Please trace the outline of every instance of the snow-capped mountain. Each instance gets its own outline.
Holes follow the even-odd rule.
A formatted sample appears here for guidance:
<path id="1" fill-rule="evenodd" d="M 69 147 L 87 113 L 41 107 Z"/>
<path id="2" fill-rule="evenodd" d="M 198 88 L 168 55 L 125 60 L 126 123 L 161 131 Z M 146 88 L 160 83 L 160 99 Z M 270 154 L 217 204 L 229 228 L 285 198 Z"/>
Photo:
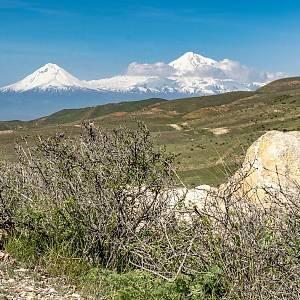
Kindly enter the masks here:
<path id="1" fill-rule="evenodd" d="M 93 105 L 114 101 L 133 100 L 151 97 L 162 97 L 169 99 L 185 96 L 208 95 L 240 90 L 253 91 L 271 80 L 286 76 L 282 73 L 259 72 L 232 60 L 226 59 L 219 61 L 191 52 L 187 52 L 177 59 L 168 63 L 159 62 L 154 64 L 131 63 L 125 74 L 107 78 L 87 81 L 78 79 L 56 64 L 48 63 L 20 81 L 0 89 L 0 103 L 5 103 L 6 112 L 0 111 L 0 119 L 22 118 L 27 119 L 47 114 L 59 109 Z M 17 110 L 24 106 L 22 113 Z"/>
<path id="2" fill-rule="evenodd" d="M 42 91 L 52 90 L 50 89 L 60 90 L 79 89 L 86 88 L 86 84 L 63 69 L 56 64 L 48 63 L 20 81 L 14 84 L 5 87 L 0 90 L 4 91 L 8 91 L 23 92 L 38 89 Z"/>

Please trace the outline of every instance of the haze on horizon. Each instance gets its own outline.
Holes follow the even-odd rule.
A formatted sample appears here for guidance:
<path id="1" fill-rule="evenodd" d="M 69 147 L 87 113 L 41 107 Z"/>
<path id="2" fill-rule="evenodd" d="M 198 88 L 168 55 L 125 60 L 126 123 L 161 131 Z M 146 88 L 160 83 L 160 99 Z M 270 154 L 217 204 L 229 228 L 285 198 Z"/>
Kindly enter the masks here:
<path id="1" fill-rule="evenodd" d="M 0 86 L 8 85 L 19 80 L 37 68 L 49 62 L 63 66 L 78 78 L 90 79 L 101 78 L 127 72 L 128 65 L 133 62 L 152 64 L 158 62 L 169 62 L 187 51 L 193 51 L 217 60 L 227 58 L 236 60 L 243 64 L 259 70 L 275 72 L 279 71 L 293 75 L 299 74 L 300 66 L 299 54 L 300 46 L 299 32 L 300 20 L 300 3 L 291 0 L 281 1 L 259 0 L 249 1 L 223 1 L 219 0 L 212 2 L 191 0 L 179 1 L 120 0 L 114 2 L 90 0 L 79 0 L 71 2 L 67 0 L 40 1 L 36 0 L 0 0 L 0 65 L 1 69 Z"/>

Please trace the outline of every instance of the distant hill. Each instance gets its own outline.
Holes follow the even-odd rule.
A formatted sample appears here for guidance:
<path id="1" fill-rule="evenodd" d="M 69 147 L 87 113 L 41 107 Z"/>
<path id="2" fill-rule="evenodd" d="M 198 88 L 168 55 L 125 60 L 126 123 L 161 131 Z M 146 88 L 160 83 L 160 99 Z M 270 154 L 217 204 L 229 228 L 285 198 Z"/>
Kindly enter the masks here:
<path id="1" fill-rule="evenodd" d="M 263 93 L 278 92 L 289 91 L 297 89 L 300 89 L 300 77 L 291 77 L 289 78 L 285 78 L 274 81 L 260 88 L 258 91 Z"/>

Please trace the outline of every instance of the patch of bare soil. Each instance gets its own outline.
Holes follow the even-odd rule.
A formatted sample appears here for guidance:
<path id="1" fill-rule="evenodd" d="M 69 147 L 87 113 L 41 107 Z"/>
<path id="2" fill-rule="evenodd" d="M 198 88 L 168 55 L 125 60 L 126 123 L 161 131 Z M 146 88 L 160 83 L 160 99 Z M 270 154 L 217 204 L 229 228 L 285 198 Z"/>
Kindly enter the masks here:
<path id="1" fill-rule="evenodd" d="M 127 112 L 123 112 L 121 111 L 119 112 L 114 112 L 111 114 L 109 115 L 116 117 L 123 117 L 127 115 Z"/>
<path id="2" fill-rule="evenodd" d="M 207 130 L 211 132 L 215 135 L 221 135 L 226 134 L 230 132 L 230 129 L 226 127 L 221 127 L 217 128 L 208 128 Z"/>
<path id="3" fill-rule="evenodd" d="M 57 300 L 66 299 L 68 300 L 89 299 L 84 297 L 77 292 L 74 286 L 68 285 L 63 278 L 57 277 L 52 277 L 39 270 L 24 268 L 22 266 L 8 258 L 6 259 L 0 259 L 0 300 L 6 300 L 11 299 L 15 300 L 34 299 L 41 299 L 45 300 L 52 299 Z"/>
<path id="4" fill-rule="evenodd" d="M 10 134 L 14 133 L 14 130 L 2 130 L 1 132 L 0 130 L 0 135 Z"/>
<path id="5" fill-rule="evenodd" d="M 181 131 L 182 129 L 182 127 L 180 125 L 176 124 L 168 124 L 168 125 L 176 130 Z"/>
<path id="6" fill-rule="evenodd" d="M 183 119 L 187 120 L 198 119 L 209 118 L 220 115 L 224 114 L 229 110 L 228 106 L 224 105 L 216 107 L 208 107 L 199 109 L 186 114 L 187 115 L 184 115 Z"/>

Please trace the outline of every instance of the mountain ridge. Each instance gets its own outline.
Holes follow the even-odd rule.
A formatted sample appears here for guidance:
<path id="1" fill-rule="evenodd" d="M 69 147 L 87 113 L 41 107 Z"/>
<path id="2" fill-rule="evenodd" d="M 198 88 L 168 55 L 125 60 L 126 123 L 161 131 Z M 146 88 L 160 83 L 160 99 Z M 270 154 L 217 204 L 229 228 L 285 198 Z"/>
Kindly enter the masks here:
<path id="1" fill-rule="evenodd" d="M 192 52 L 188 52 L 168 64 L 161 63 L 153 64 L 157 67 L 164 68 L 169 67 L 168 73 L 160 74 L 128 74 L 93 80 L 80 80 L 56 64 L 48 63 L 16 83 L 0 88 L 1 92 L 23 92 L 38 89 L 45 91 L 53 89 L 82 89 L 98 91 L 118 91 L 127 92 L 137 90 L 140 92 L 181 92 L 193 94 L 203 92 L 203 95 L 217 93 L 218 89 L 205 91 L 204 86 L 216 84 L 225 86 L 228 82 L 233 83 L 241 88 L 249 89 L 263 85 L 269 79 L 267 74 L 262 79 L 266 80 L 261 82 L 257 82 L 244 79 L 238 80 L 231 74 L 232 70 L 229 68 L 238 67 L 237 62 L 226 59 L 219 61 L 214 60 Z M 193 87 L 189 86 L 187 78 L 195 81 L 196 83 Z M 153 65 L 143 64 L 145 69 L 153 67 Z M 284 75 L 278 73 L 276 76 Z M 247 67 L 241 66 L 242 69 Z"/>

